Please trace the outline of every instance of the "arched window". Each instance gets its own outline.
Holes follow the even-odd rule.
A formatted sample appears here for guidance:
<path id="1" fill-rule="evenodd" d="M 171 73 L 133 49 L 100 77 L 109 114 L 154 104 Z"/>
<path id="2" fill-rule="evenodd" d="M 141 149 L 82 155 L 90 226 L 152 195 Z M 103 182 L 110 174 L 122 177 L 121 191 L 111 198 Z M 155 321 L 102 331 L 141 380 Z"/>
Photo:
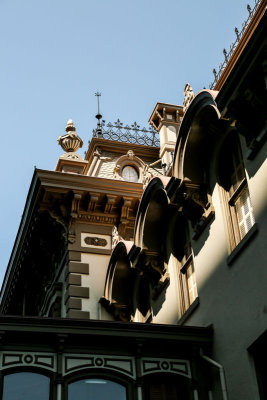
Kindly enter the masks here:
<path id="1" fill-rule="evenodd" d="M 138 157 L 134 153 L 131 149 L 126 154 L 118 158 L 114 170 L 114 178 L 131 182 L 139 182 L 139 183 L 143 182 L 144 173 L 146 164 Z"/>
<path id="2" fill-rule="evenodd" d="M 49 400 L 50 392 L 50 379 L 46 376 L 37 373 L 27 372 L 19 372 L 4 376 L 3 393 L 2 400 Z"/>
<path id="3" fill-rule="evenodd" d="M 109 380 L 103 379 L 99 379 L 92 378 L 88 379 L 84 379 L 73 382 L 68 385 L 68 400 L 108 400 L 112 399 L 121 400 L 125 400 L 127 399 L 125 386 Z"/>
<path id="4" fill-rule="evenodd" d="M 130 165 L 127 165 L 123 167 L 122 172 L 122 178 L 127 181 L 132 182 L 138 182 L 139 178 L 139 175 L 137 171 L 134 167 Z"/>
<path id="5" fill-rule="evenodd" d="M 226 206 L 226 217 L 230 240 L 230 250 L 232 251 L 244 237 L 252 227 L 255 222 L 249 192 L 243 161 L 240 144 L 236 133 L 233 130 L 228 136 L 221 150 L 219 170 L 219 179 L 220 183 L 223 188 L 224 202 Z"/>

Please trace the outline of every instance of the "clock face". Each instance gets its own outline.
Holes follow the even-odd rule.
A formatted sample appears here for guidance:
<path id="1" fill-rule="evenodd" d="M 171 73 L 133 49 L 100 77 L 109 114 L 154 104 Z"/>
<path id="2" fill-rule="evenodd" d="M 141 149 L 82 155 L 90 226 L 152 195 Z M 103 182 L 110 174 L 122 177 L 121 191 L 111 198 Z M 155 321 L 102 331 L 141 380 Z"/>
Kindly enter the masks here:
<path id="1" fill-rule="evenodd" d="M 130 166 L 125 166 L 122 171 L 122 176 L 124 180 L 132 182 L 138 182 L 139 176 L 137 171 L 134 167 Z"/>

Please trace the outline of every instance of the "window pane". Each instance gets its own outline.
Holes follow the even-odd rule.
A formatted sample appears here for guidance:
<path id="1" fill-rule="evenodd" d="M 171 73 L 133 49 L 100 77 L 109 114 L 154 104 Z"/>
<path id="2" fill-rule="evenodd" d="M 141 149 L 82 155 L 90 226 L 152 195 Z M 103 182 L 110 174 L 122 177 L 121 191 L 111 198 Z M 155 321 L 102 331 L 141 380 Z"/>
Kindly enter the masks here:
<path id="1" fill-rule="evenodd" d="M 50 379 L 46 376 L 34 373 L 26 372 L 17 373 L 4 376 L 3 400 L 49 400 L 50 383 Z"/>
<path id="2" fill-rule="evenodd" d="M 134 182 L 138 182 L 139 177 L 137 172 L 135 168 L 131 166 L 125 166 L 122 171 L 122 177 L 127 181 Z"/>
<path id="3" fill-rule="evenodd" d="M 186 274 L 187 284 L 189 300 L 189 305 L 191 305 L 193 303 L 197 296 L 197 291 L 196 280 L 193 262 L 187 267 Z"/>
<path id="4" fill-rule="evenodd" d="M 236 201 L 235 205 L 237 216 L 240 232 L 241 240 L 245 235 L 254 224 L 255 223 L 253 214 L 253 210 L 251 204 L 248 189 L 246 188 L 241 194 Z"/>
<path id="5" fill-rule="evenodd" d="M 121 400 L 126 400 L 126 388 L 123 386 L 117 383 L 103 379 L 87 379 L 83 380 L 80 380 L 73 383 L 69 384 L 68 389 L 68 400 L 108 400 L 112 399 Z"/>

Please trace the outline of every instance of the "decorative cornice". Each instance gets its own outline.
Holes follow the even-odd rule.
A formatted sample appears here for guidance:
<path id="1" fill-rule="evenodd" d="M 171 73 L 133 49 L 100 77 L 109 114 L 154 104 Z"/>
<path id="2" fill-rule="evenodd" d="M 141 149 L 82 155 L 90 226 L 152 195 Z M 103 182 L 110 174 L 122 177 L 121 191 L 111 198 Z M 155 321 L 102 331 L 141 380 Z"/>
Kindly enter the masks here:
<path id="1" fill-rule="evenodd" d="M 76 191 L 76 190 L 88 192 L 91 188 L 95 192 L 104 194 L 108 193 L 111 194 L 124 195 L 128 195 L 132 197 L 140 197 L 143 191 L 142 188 L 142 184 L 135 183 L 127 181 L 118 181 L 110 179 L 93 177 L 81 175 L 63 174 L 59 172 L 53 171 L 41 170 L 37 169 L 36 172 L 40 180 L 40 184 L 42 188 L 47 189 L 51 189 L 51 191 L 65 193 L 71 190 Z"/>

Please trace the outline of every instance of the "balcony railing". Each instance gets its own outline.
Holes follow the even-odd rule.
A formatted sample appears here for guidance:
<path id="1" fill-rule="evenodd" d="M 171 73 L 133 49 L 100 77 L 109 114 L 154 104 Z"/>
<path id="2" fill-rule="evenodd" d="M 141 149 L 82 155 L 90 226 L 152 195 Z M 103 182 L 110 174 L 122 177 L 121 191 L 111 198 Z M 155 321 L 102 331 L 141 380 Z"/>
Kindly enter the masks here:
<path id="1" fill-rule="evenodd" d="M 240 33 L 237 27 L 235 27 L 236 40 L 232 44 L 228 52 L 227 51 L 226 49 L 223 49 L 224 60 L 219 66 L 218 72 L 214 67 L 213 72 L 214 76 L 214 80 L 209 86 L 210 89 L 214 89 L 215 86 L 220 76 L 227 64 L 234 51 L 242 36 L 247 27 L 257 8 L 259 4 L 262 0 L 255 0 L 255 3 L 252 9 L 248 3 L 247 8 L 249 14 L 247 19 L 243 22 L 242 27 Z"/>
<path id="2" fill-rule="evenodd" d="M 93 130 L 93 137 L 100 137 L 109 140 L 143 145 L 157 147 L 160 145 L 158 133 L 151 127 L 147 128 L 141 128 L 135 121 L 131 126 L 125 125 L 118 119 L 114 124 L 110 123 L 107 124 L 102 120 L 97 129 Z"/>

